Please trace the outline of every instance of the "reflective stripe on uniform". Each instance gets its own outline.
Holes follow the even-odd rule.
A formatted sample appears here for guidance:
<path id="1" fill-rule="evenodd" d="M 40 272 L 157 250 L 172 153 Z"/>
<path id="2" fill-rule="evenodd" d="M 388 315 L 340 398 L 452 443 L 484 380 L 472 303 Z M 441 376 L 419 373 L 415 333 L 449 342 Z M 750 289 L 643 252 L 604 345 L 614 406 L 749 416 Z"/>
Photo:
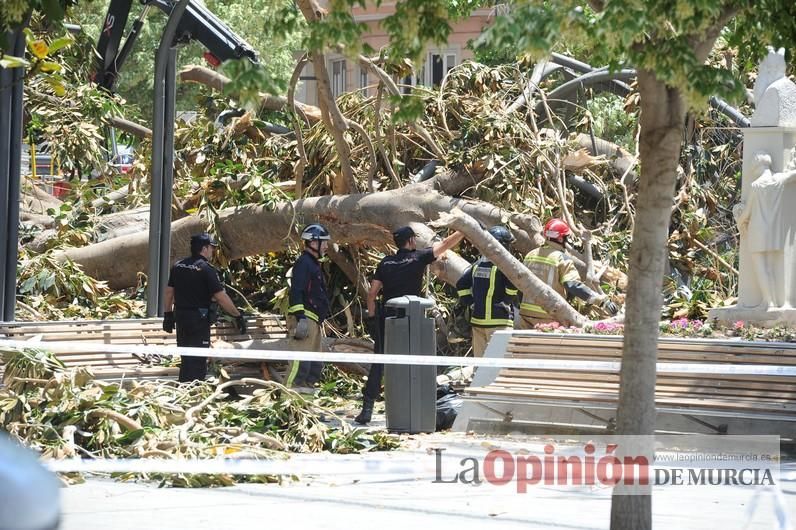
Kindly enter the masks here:
<path id="1" fill-rule="evenodd" d="M 558 261 L 554 259 L 545 256 L 535 255 L 530 255 L 525 258 L 526 263 L 534 263 L 532 262 L 540 263 L 552 266 L 558 266 Z"/>
<path id="2" fill-rule="evenodd" d="M 304 311 L 304 305 L 302 304 L 295 304 L 297 305 L 290 306 L 288 309 L 288 313 L 294 313 L 300 311 Z"/>
<path id="3" fill-rule="evenodd" d="M 521 310 L 525 310 L 537 312 L 545 314 L 547 314 L 547 312 L 540 306 L 535 304 L 527 303 L 522 303 L 521 302 L 520 307 Z"/>
<path id="4" fill-rule="evenodd" d="M 470 289 L 464 289 L 466 290 L 461 290 L 457 291 L 458 296 L 460 297 L 472 295 L 472 290 Z"/>
<path id="5" fill-rule="evenodd" d="M 497 269 L 497 267 L 493 265 L 490 269 L 489 274 L 489 286 L 485 300 L 485 321 L 492 321 L 492 311 L 493 305 L 492 303 L 494 294 Z"/>
<path id="6" fill-rule="evenodd" d="M 305 316 L 316 322 L 319 322 L 319 318 L 317 314 L 313 312 L 306 309 L 304 311 Z"/>
<path id="7" fill-rule="evenodd" d="M 508 319 L 481 319 L 473 317 L 470 322 L 474 325 L 489 327 L 496 326 L 513 326 L 513 321 Z"/>
<path id="8" fill-rule="evenodd" d="M 509 288 L 505 289 L 506 294 L 510 296 L 514 296 L 518 294 L 518 290 L 516 289 L 507 289 Z"/>

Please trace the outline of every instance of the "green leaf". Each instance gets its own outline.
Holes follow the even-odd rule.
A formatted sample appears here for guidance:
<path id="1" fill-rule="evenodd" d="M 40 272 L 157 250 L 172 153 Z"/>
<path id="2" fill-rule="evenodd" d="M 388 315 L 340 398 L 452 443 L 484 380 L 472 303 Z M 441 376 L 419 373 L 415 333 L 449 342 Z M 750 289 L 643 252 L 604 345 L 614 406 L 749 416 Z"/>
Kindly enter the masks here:
<path id="1" fill-rule="evenodd" d="M 42 0 L 42 9 L 46 16 L 52 21 L 60 21 L 64 18 L 65 14 L 63 7 L 59 0 Z"/>
<path id="2" fill-rule="evenodd" d="M 49 46 L 50 55 L 61 49 L 65 47 L 69 46 L 75 42 L 75 39 L 71 35 L 67 35 L 52 41 Z"/>
<path id="3" fill-rule="evenodd" d="M 9 55 L 4 55 L 0 60 L 0 67 L 5 68 L 28 67 L 30 63 L 23 58 L 13 56 Z"/>
<path id="4" fill-rule="evenodd" d="M 41 72 L 57 72 L 62 70 L 62 66 L 60 64 L 48 61 L 44 61 L 39 65 Z"/>

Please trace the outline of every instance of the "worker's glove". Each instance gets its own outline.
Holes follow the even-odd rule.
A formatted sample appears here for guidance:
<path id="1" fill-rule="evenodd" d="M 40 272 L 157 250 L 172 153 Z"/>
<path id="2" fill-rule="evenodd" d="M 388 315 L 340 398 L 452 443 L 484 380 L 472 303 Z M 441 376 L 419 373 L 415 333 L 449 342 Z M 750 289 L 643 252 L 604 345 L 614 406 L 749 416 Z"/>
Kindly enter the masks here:
<path id="1" fill-rule="evenodd" d="M 616 315 L 619 311 L 619 308 L 609 299 L 607 295 L 603 294 L 595 293 L 587 302 L 590 304 L 599 306 L 605 311 L 612 316 Z"/>
<path id="2" fill-rule="evenodd" d="M 619 307 L 607 297 L 606 298 L 601 305 L 602 309 L 612 316 L 615 316 L 619 311 Z"/>
<path id="3" fill-rule="evenodd" d="M 174 317 L 174 311 L 168 311 L 164 313 L 162 327 L 163 331 L 168 333 L 172 333 L 174 329 L 175 322 Z"/>
<path id="4" fill-rule="evenodd" d="M 247 333 L 247 324 L 245 316 L 242 312 L 235 318 L 235 324 L 238 329 L 240 334 L 242 335 Z"/>
<path id="5" fill-rule="evenodd" d="M 294 332 L 294 339 L 298 340 L 302 340 L 308 337 L 309 333 L 309 322 L 306 317 L 299 320 L 296 325 Z"/>

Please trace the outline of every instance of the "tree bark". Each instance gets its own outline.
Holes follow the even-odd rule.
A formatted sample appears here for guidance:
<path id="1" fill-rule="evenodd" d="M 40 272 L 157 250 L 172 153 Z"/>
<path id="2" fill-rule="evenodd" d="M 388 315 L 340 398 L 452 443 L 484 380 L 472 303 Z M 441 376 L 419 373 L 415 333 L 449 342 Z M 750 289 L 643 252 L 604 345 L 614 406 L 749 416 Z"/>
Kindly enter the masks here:
<path id="1" fill-rule="evenodd" d="M 639 153 L 642 164 L 636 210 L 636 218 L 630 252 L 629 280 L 626 302 L 626 311 L 630 318 L 626 319 L 620 379 L 620 390 L 617 417 L 617 434 L 622 435 L 654 435 L 656 421 L 655 394 L 657 349 L 664 268 L 667 258 L 667 240 L 686 110 L 680 90 L 665 86 L 651 71 L 638 70 L 638 79 L 641 104 Z M 637 495 L 633 496 L 613 495 L 611 518 L 611 530 L 644 530 L 652 528 L 651 496 Z"/>
<path id="2" fill-rule="evenodd" d="M 152 130 L 140 124 L 118 117 L 110 117 L 108 120 L 109 125 L 141 139 L 148 139 L 152 137 Z"/>
<path id="3" fill-rule="evenodd" d="M 530 216 L 521 216 L 480 201 L 459 199 L 441 194 L 428 182 L 376 193 L 326 196 L 279 203 L 270 210 L 263 206 L 254 205 L 220 210 L 215 224 L 219 227 L 226 257 L 232 259 L 274 251 L 282 251 L 289 242 L 299 243 L 296 218 L 321 221 L 330 229 L 334 243 L 365 246 L 385 247 L 392 242 L 391 230 L 410 223 L 425 223 L 457 207 L 487 225 L 498 224 L 504 219 L 517 219 L 516 225 L 538 225 L 539 221 Z M 146 272 L 146 259 L 148 247 L 148 233 L 139 232 L 88 246 L 60 251 L 55 255 L 59 260 L 69 259 L 81 265 L 89 276 L 108 281 L 111 289 L 122 289 L 136 285 L 137 272 Z M 206 218 L 193 215 L 175 221 L 172 225 L 172 243 L 170 256 L 172 260 L 188 254 L 188 242 L 192 234 L 207 230 L 210 224 Z M 461 262 L 454 262 L 459 264 L 454 267 L 449 263 L 446 269 L 444 280 L 454 284 L 463 270 L 459 270 Z M 518 236 L 523 236 L 530 248 L 534 239 L 523 230 L 514 232 Z"/>

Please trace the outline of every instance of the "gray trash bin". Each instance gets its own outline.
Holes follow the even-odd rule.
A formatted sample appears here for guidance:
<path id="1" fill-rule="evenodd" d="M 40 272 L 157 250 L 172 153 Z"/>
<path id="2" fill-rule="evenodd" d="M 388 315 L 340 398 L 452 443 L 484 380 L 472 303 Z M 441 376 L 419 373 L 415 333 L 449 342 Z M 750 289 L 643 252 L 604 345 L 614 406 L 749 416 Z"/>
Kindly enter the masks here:
<path id="1" fill-rule="evenodd" d="M 436 366 L 386 364 L 384 376 L 386 416 L 387 429 L 391 432 L 408 433 L 434 432 L 436 425 Z M 415 296 L 405 296 L 387 300 L 384 306 L 398 311 L 398 315 L 385 318 L 384 354 L 436 355 L 436 341 L 434 320 L 426 316 L 426 311 L 435 305 L 432 300 Z"/>

